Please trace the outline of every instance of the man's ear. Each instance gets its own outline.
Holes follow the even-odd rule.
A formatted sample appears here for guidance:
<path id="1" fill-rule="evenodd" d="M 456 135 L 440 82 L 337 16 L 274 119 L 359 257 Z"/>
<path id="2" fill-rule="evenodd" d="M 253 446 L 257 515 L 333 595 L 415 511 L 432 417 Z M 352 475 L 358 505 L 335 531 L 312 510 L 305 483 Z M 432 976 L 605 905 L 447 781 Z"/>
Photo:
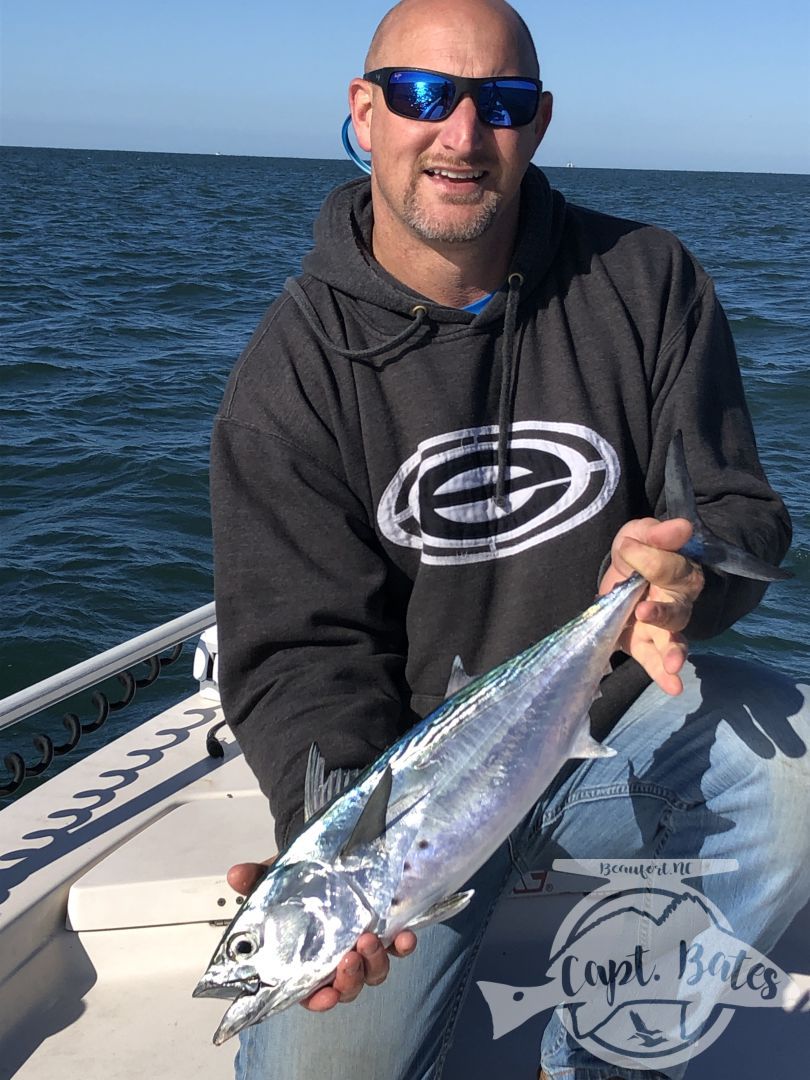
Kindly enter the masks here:
<path id="1" fill-rule="evenodd" d="M 542 141 L 551 122 L 553 110 L 553 98 L 550 92 L 544 91 L 542 93 L 537 113 L 535 119 L 535 134 L 536 140 L 535 151 Z"/>
<path id="2" fill-rule="evenodd" d="M 373 109 L 372 94 L 372 87 L 369 82 L 360 78 L 354 78 L 350 84 L 349 89 L 349 104 L 355 137 L 360 147 L 367 152 L 371 152 L 371 121 Z"/>

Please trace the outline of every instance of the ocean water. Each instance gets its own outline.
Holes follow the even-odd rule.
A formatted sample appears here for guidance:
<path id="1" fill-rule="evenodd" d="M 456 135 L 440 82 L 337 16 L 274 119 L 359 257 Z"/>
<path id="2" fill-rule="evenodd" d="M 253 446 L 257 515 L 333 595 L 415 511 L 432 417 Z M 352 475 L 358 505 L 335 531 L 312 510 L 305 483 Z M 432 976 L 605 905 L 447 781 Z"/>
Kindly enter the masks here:
<path id="1" fill-rule="evenodd" d="M 310 245 L 312 220 L 329 189 L 358 174 L 351 162 L 65 150 L 0 148 L 2 283 L 0 324 L 0 698 L 211 599 L 212 581 L 206 456 L 210 427 L 232 364 L 267 306 Z M 548 168 L 550 181 L 573 202 L 667 227 L 680 236 L 714 276 L 733 328 L 765 467 L 793 513 L 796 540 L 787 561 L 797 580 L 772 588 L 761 606 L 715 644 L 718 649 L 759 659 L 790 672 L 810 675 L 810 498 L 807 421 L 810 410 L 810 176 L 798 176 Z M 187 655 L 81 747 L 88 749 L 194 687 Z M 60 709 L 0 733 L 0 756 L 14 749 L 35 760 L 31 734 L 43 728 L 58 736 Z M 87 720 L 94 715 L 86 696 L 74 704 Z"/>

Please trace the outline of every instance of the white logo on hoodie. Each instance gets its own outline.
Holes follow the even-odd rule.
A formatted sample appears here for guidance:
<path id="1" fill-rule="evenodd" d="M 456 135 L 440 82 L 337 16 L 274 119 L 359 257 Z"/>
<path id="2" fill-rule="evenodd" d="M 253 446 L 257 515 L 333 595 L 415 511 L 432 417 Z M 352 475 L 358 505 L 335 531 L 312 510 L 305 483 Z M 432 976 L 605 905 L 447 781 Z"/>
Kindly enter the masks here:
<path id="1" fill-rule="evenodd" d="M 384 536 L 397 545 L 420 549 L 423 563 L 442 564 L 489 560 L 510 556 L 573 530 L 602 510 L 615 492 L 620 474 L 619 459 L 611 446 L 594 431 L 581 425 L 538 421 L 522 421 L 511 424 L 506 489 L 509 503 L 504 510 L 495 505 L 498 429 L 497 425 L 459 430 L 425 440 L 401 466 L 380 499 L 376 518 Z"/>

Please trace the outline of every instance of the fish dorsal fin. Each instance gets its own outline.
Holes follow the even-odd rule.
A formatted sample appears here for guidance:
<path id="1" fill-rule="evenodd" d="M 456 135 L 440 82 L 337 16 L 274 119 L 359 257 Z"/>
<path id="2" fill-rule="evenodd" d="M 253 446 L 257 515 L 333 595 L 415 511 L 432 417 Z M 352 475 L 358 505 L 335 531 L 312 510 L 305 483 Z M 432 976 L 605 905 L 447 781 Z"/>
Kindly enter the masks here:
<path id="1" fill-rule="evenodd" d="M 408 929 L 414 930 L 449 919 L 466 908 L 474 895 L 474 889 L 454 894 L 431 906 L 426 912 L 408 925 Z"/>
<path id="2" fill-rule="evenodd" d="M 614 757 L 617 751 L 598 742 L 590 735 L 588 718 L 586 713 L 585 722 L 570 753 L 570 757 L 575 759 L 582 758 Z"/>
<path id="3" fill-rule="evenodd" d="M 304 821 L 308 821 L 354 783 L 362 770 L 358 768 L 352 769 L 340 768 L 332 770 L 325 776 L 325 762 L 316 742 L 310 748 L 305 776 L 304 797 Z"/>
<path id="4" fill-rule="evenodd" d="M 445 694 L 445 699 L 450 698 L 473 681 L 473 676 L 470 676 L 465 670 L 460 656 L 456 655 L 451 666 L 451 670 Z"/>
<path id="5" fill-rule="evenodd" d="M 385 769 L 377 784 L 366 802 L 350 835 L 340 850 L 340 856 L 349 855 L 361 847 L 370 844 L 385 833 L 387 810 L 392 788 L 392 772 L 389 764 Z"/>

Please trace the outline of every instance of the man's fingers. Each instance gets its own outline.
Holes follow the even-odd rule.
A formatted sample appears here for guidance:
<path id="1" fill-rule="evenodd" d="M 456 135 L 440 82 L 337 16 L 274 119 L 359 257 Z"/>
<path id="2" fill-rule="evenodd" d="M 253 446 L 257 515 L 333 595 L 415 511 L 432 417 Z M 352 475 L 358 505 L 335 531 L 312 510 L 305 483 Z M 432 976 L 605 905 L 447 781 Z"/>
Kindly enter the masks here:
<path id="1" fill-rule="evenodd" d="M 649 599 L 642 600 L 635 608 L 635 617 L 639 621 L 669 632 L 676 635 L 686 628 L 692 613 L 692 603 L 679 598 L 665 602 Z"/>
<path id="2" fill-rule="evenodd" d="M 389 957 L 387 952 L 379 938 L 372 934 L 364 934 L 358 939 L 357 950 L 363 960 L 365 969 L 365 982 L 371 986 L 380 985 L 388 975 L 389 969 Z"/>
<path id="3" fill-rule="evenodd" d="M 324 1012 L 336 1006 L 341 1001 L 340 994 L 331 986 L 327 986 L 321 988 L 300 1003 L 309 1011 L 318 1012 Z"/>
<path id="4" fill-rule="evenodd" d="M 416 948 L 417 942 L 417 938 L 414 932 L 410 930 L 404 930 L 399 933 L 389 947 L 388 952 L 393 956 L 400 958 L 410 955 Z"/>
<path id="5" fill-rule="evenodd" d="M 645 596 L 638 604 L 621 640 L 621 647 L 639 663 L 662 690 L 671 695 L 678 695 L 684 689 L 679 674 L 686 659 L 687 647 L 681 632 L 689 625 L 694 605 L 704 586 L 703 572 L 700 567 L 678 553 L 692 535 L 692 525 L 685 518 L 661 522 L 648 518 L 629 522 L 617 534 L 612 547 L 612 562 L 599 588 L 603 594 L 634 570 L 640 573 L 650 584 Z"/>
<path id="6" fill-rule="evenodd" d="M 416 947 L 416 935 L 411 931 L 407 930 L 399 933 L 392 944 L 387 950 L 376 935 L 367 932 L 359 937 L 356 949 L 346 954 L 340 961 L 332 984 L 319 989 L 301 1002 L 304 1007 L 313 1012 L 322 1012 L 330 1010 L 340 1003 L 345 1004 L 354 1001 L 365 985 L 374 986 L 380 985 L 388 975 L 390 967 L 389 954 L 398 957 L 408 956 Z"/>
<path id="7" fill-rule="evenodd" d="M 640 573 L 657 587 L 685 598 L 693 602 L 699 595 L 703 586 L 703 574 L 699 567 L 683 556 L 671 551 L 663 550 L 641 542 L 631 537 L 625 537 L 620 546 L 620 557 L 625 564 Z"/>
<path id="8" fill-rule="evenodd" d="M 657 627 L 635 619 L 626 630 L 620 643 L 622 648 L 631 655 L 645 670 L 650 677 L 668 694 L 675 695 L 681 693 L 683 686 L 678 674 L 685 663 L 689 648 L 682 634 L 668 632 Z"/>
<path id="9" fill-rule="evenodd" d="M 685 647 L 681 648 L 675 643 L 665 649 L 663 654 L 652 641 L 635 641 L 631 651 L 633 656 L 644 668 L 647 673 L 665 693 L 675 696 L 681 693 L 683 689 L 683 685 L 678 673 L 683 665 L 685 657 Z"/>
<path id="10" fill-rule="evenodd" d="M 334 980 L 330 985 L 322 987 L 300 1002 L 304 1007 L 313 1012 L 326 1012 L 340 1003 L 349 1003 L 358 996 L 364 985 L 364 961 L 355 949 L 343 956 L 338 966 Z"/>
<path id="11" fill-rule="evenodd" d="M 676 552 L 686 544 L 692 536 L 694 531 L 692 524 L 686 518 L 676 518 L 662 521 L 653 519 L 649 525 L 638 538 L 652 547 L 671 552 Z"/>
<path id="12" fill-rule="evenodd" d="M 696 600 L 703 587 L 703 575 L 700 568 L 678 553 L 693 534 L 692 524 L 685 519 L 659 521 L 653 518 L 643 518 L 629 522 L 619 530 L 612 544 L 611 563 L 600 582 L 599 593 L 604 594 L 635 571 L 643 575 L 652 585 L 692 601 Z"/>
<path id="13" fill-rule="evenodd" d="M 650 531 L 658 522 L 655 518 L 636 519 L 619 530 L 613 541 L 611 551 L 611 559 L 612 565 L 604 577 L 610 577 L 609 588 L 617 581 L 628 577 L 636 568 L 623 557 L 624 546 L 628 539 L 644 543 Z"/>
<path id="14" fill-rule="evenodd" d="M 688 653 L 688 645 L 678 634 L 673 639 L 665 651 L 662 659 L 664 670 L 669 674 L 678 674 L 682 668 L 686 660 Z"/>
<path id="15" fill-rule="evenodd" d="M 338 966 L 335 978 L 332 985 L 339 995 L 339 1002 L 348 1003 L 354 1000 L 359 995 L 366 981 L 366 969 L 364 956 L 356 948 L 342 958 Z"/>
<path id="16" fill-rule="evenodd" d="M 231 888 L 241 895 L 249 893 L 256 883 L 264 874 L 269 866 L 275 861 L 275 857 L 260 863 L 242 863 L 233 865 L 227 872 L 226 879 Z"/>

